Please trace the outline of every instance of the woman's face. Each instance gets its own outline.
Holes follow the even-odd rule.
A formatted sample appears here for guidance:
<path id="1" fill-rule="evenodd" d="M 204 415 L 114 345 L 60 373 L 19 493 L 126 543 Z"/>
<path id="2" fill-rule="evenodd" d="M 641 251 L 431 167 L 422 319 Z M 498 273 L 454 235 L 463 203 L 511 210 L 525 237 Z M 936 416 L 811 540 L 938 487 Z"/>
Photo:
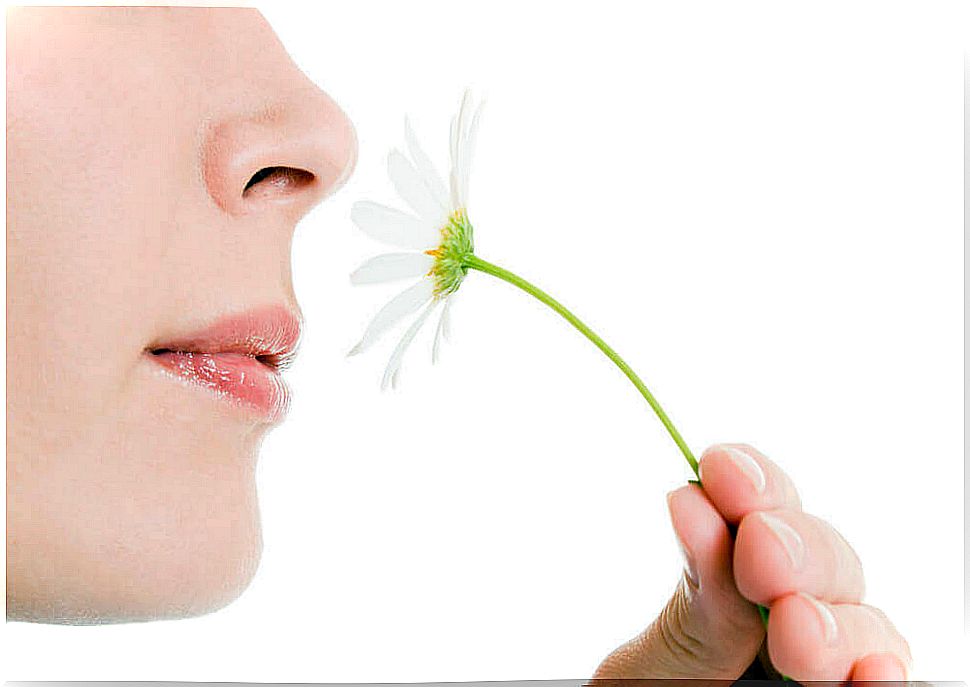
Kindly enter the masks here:
<path id="1" fill-rule="evenodd" d="M 226 605 L 244 589 L 256 569 L 262 546 L 253 472 L 260 442 L 286 405 L 274 367 L 288 355 L 299 333 L 299 313 L 290 280 L 290 243 L 296 221 L 347 177 L 356 157 L 355 131 L 339 108 L 297 69 L 260 13 L 246 8 L 58 8 L 8 9 L 7 65 L 7 614 L 14 619 L 65 622 L 109 622 L 195 615 Z"/>

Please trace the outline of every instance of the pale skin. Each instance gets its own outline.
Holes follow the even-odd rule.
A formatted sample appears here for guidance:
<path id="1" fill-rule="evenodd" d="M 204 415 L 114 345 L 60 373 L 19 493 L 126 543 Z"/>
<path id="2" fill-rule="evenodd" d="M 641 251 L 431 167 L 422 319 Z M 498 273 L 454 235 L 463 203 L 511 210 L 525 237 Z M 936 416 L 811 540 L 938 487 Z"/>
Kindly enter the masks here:
<path id="1" fill-rule="evenodd" d="M 248 585 L 259 560 L 262 543 L 254 475 L 258 447 L 270 427 L 262 419 L 242 415 L 211 394 L 163 379 L 145 353 L 147 345 L 225 314 L 271 304 L 299 312 L 290 276 L 290 244 L 297 221 L 341 184 L 355 164 L 357 146 L 354 129 L 342 110 L 298 69 L 259 12 L 244 8 L 13 8 L 8 11 L 7 70 L 7 614 L 12 618 L 71 623 L 132 621 L 198 615 L 230 603 Z M 302 177 L 272 176 L 246 189 L 256 172 L 273 165 L 302 171 Z"/>
<path id="2" fill-rule="evenodd" d="M 146 344 L 195 320 L 270 302 L 299 312 L 290 277 L 290 242 L 297 221 L 344 182 L 356 162 L 356 133 L 343 111 L 296 67 L 258 11 L 232 8 L 16 8 L 8 11 L 7 228 L 7 618 L 62 623 L 122 622 L 201 615 L 230 603 L 246 588 L 257 568 L 262 546 L 254 474 L 259 445 L 270 424 L 239 415 L 197 390 L 177 388 L 150 372 L 144 358 Z M 754 603 L 769 606 L 768 648 L 773 666 L 796 680 L 904 679 L 912 662 L 907 644 L 882 613 L 862 603 L 864 585 L 860 560 L 836 530 L 802 511 L 795 487 L 779 468 L 750 446 L 711 447 L 700 460 L 703 489 L 692 484 L 670 493 L 671 519 L 690 565 L 668 606 L 646 631 L 602 661 L 595 678 L 738 678 L 755 659 L 766 635 Z M 300 173 L 250 183 L 257 171 L 281 166 Z M 835 630 L 827 641 L 819 603 L 830 612 Z M 798 534 L 790 556 L 776 531 Z M 727 525 L 739 525 L 735 542 Z"/>

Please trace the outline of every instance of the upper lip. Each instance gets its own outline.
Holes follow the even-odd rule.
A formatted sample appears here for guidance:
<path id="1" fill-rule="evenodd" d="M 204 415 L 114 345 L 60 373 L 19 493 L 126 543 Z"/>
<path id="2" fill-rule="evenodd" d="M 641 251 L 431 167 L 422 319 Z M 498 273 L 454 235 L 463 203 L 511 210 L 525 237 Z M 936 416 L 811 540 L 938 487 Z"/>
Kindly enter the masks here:
<path id="1" fill-rule="evenodd" d="M 302 319 L 291 309 L 283 305 L 270 305 L 222 316 L 196 330 L 181 332 L 152 343 L 145 349 L 151 353 L 178 352 L 203 354 L 236 353 L 253 357 L 273 369 L 282 369 L 291 363 L 296 354 L 302 330 Z"/>

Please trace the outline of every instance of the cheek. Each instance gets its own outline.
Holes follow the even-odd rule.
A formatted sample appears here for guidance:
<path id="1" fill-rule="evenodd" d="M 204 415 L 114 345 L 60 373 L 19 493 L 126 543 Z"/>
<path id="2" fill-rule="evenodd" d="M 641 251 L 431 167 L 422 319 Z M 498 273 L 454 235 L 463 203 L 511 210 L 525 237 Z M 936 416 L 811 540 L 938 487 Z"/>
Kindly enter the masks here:
<path id="1" fill-rule="evenodd" d="M 99 139 L 98 132 L 113 132 L 120 139 L 142 140 L 144 134 L 107 122 L 76 121 L 75 113 L 32 109 L 20 102 L 24 124 L 10 133 L 8 157 L 17 163 L 8 166 L 8 322 L 8 420 L 13 430 L 13 444 L 35 455 L 69 451 L 89 443 L 88 431 L 119 411 L 131 379 L 129 372 L 156 327 L 168 277 L 154 258 L 166 226 L 158 219 L 172 216 L 162 200 L 177 196 L 164 186 L 162 178 L 171 171 L 173 152 L 148 166 L 138 151 L 126 150 L 108 134 Z M 58 131 L 70 125 L 81 127 L 81 134 Z"/>
<path id="2" fill-rule="evenodd" d="M 227 604 L 246 587 L 258 564 L 261 540 L 253 471 L 258 438 L 208 404 L 145 375 L 140 353 L 169 311 L 181 308 L 177 287 L 199 268 L 180 253 L 166 263 L 166 252 L 181 244 L 163 240 L 179 224 L 197 230 L 202 222 L 172 219 L 187 197 L 178 185 L 192 169 L 192 134 L 177 128 L 169 117 L 158 132 L 122 123 L 78 119 L 102 112 L 100 108 L 79 113 L 56 111 L 57 103 L 85 102 L 84 98 L 60 97 L 38 108 L 22 100 L 13 104 L 21 124 L 8 131 L 8 158 L 18 162 L 8 169 L 8 248 L 7 427 L 7 616 L 61 622 L 106 622 L 196 615 Z M 133 122 L 162 121 L 131 116 Z M 184 264 L 183 273 L 167 267 Z M 132 149 L 131 141 L 148 142 Z"/>

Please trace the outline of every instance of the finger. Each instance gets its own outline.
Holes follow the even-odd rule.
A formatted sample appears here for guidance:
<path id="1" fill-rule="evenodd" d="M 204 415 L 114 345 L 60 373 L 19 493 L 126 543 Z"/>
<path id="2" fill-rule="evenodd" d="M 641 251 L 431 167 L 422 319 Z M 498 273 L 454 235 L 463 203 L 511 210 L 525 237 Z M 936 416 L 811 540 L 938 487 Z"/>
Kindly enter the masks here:
<path id="1" fill-rule="evenodd" d="M 758 641 L 763 638 L 764 628 L 756 609 L 738 591 L 732 573 L 732 554 L 734 542 L 725 522 L 703 490 L 695 485 L 687 485 L 676 490 L 667 497 L 673 529 L 685 559 L 685 574 L 694 608 L 698 609 L 697 617 L 708 623 L 698 630 L 703 634 L 704 627 L 710 630 L 706 638 L 720 640 L 741 630 L 754 628 Z M 705 617 L 709 611 L 712 617 Z M 755 653 L 759 645 L 754 645 Z"/>
<path id="2" fill-rule="evenodd" d="M 596 673 L 595 678 L 704 678 L 735 679 L 748 667 L 757 654 L 764 637 L 764 629 L 756 608 L 739 594 L 731 576 L 732 539 L 725 522 L 700 488 L 695 485 L 688 485 L 670 493 L 668 501 L 674 531 L 685 555 L 685 572 L 672 598 L 660 615 L 643 633 L 617 650 L 602 663 Z"/>
<path id="3" fill-rule="evenodd" d="M 878 654 L 871 654 L 857 661 L 853 668 L 851 678 L 851 682 L 884 681 L 891 681 L 902 682 L 907 680 L 906 666 L 894 655 L 890 653 L 880 653 Z"/>
<path id="4" fill-rule="evenodd" d="M 733 559 L 735 580 L 740 593 L 751 602 L 769 606 L 778 598 L 801 591 L 830 603 L 859 603 L 865 594 L 863 570 L 857 554 L 839 533 L 823 520 L 800 511 L 779 509 L 749 513 L 743 518 L 738 529 Z"/>
<path id="5" fill-rule="evenodd" d="M 744 444 L 723 444 L 707 448 L 699 462 L 699 473 L 703 488 L 716 508 L 729 523 L 736 524 L 751 511 L 782 508 L 800 510 L 801 503 L 793 483 L 783 471 L 754 448 Z"/>
<path id="6" fill-rule="evenodd" d="M 841 681 L 849 679 L 857 662 L 874 653 L 889 653 L 901 661 L 908 673 L 913 662 L 906 642 L 882 612 L 870 606 L 851 604 L 828 604 L 803 593 L 784 596 L 770 607 L 768 634 L 769 655 L 774 666 L 780 671 L 798 681 L 830 680 Z"/>

